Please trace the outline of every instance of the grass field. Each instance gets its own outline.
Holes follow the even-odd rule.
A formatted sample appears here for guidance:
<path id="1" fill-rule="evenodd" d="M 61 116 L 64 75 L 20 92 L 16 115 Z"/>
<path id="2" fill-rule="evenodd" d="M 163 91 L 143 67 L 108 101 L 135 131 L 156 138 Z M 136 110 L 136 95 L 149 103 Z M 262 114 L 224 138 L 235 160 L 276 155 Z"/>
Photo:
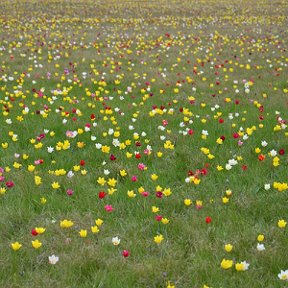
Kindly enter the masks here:
<path id="1" fill-rule="evenodd" d="M 0 20 L 0 288 L 44 287 L 65 288 L 71 287 L 135 288 L 139 287 L 216 288 L 281 288 L 288 287 L 288 197 L 288 127 L 288 64 L 287 29 L 288 1 L 211 0 L 157 1 L 67 1 L 20 1 L 1 1 Z"/>

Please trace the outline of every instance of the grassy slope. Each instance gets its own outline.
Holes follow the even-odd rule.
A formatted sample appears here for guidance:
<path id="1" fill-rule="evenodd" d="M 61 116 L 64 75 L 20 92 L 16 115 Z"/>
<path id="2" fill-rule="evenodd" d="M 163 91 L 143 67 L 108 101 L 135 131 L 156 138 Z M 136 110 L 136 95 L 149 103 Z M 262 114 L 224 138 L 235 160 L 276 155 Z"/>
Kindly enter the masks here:
<path id="1" fill-rule="evenodd" d="M 1 18 L 3 22 L 1 37 L 5 51 L 0 52 L 3 75 L 14 75 L 15 81 L 1 82 L 0 104 L 3 108 L 10 103 L 10 113 L 1 115 L 1 143 L 9 143 L 8 149 L 0 148 L 0 167 L 10 167 L 12 171 L 4 173 L 5 181 L 11 180 L 16 183 L 0 200 L 0 250 L 0 286 L 8 287 L 166 287 L 169 280 L 179 287 L 201 287 L 205 284 L 214 287 L 286 287 L 276 276 L 279 272 L 288 268 L 287 258 L 284 252 L 287 245 L 287 229 L 277 228 L 277 220 L 287 218 L 287 193 L 264 189 L 264 183 L 285 182 L 287 178 L 287 153 L 280 157 L 280 166 L 274 167 L 268 154 L 270 150 L 288 149 L 284 131 L 272 132 L 277 122 L 275 111 L 279 111 L 283 119 L 287 118 L 287 34 L 285 30 L 287 5 L 281 0 L 271 11 L 269 1 L 251 7 L 244 1 L 239 5 L 235 1 L 171 4 L 162 6 L 147 2 L 141 10 L 137 4 L 104 6 L 72 2 L 50 1 L 37 6 L 31 1 L 19 3 L 16 13 L 7 4 Z M 46 148 L 66 139 L 65 131 L 84 128 L 93 112 L 98 126 L 70 140 L 71 149 L 48 154 Z M 225 271 L 219 266 L 223 258 L 250 262 L 250 270 L 237 273 L 234 268 Z M 110 187 L 97 184 L 98 177 L 117 178 L 117 192 L 98 200 L 98 191 L 106 191 Z M 76 172 L 74 177 L 56 176 L 47 172 L 62 168 L 68 172 L 83 159 L 87 175 Z M 117 126 L 120 132 L 119 141 L 131 140 L 132 144 L 122 151 L 112 146 L 113 135 L 102 135 Z M 207 166 L 208 174 L 201 177 L 201 185 L 185 184 L 188 170 L 196 171 Z M 35 251 L 31 246 L 31 228 L 45 226 L 46 232 L 36 238 L 42 241 L 43 247 Z M 254 125 L 256 129 L 240 148 L 232 135 L 242 127 L 244 131 Z M 43 149 L 35 149 L 29 140 L 38 136 L 45 128 L 55 132 L 55 136 L 45 135 Z M 185 119 L 181 108 L 187 108 L 192 112 L 185 126 L 194 131 L 192 136 L 179 134 L 180 124 Z M 217 165 L 225 166 L 228 160 L 242 155 L 243 160 L 229 171 L 217 172 Z M 168 114 L 149 116 L 152 106 L 174 108 L 173 115 Z M 162 215 L 171 221 L 166 225 L 156 222 L 151 206 L 158 206 Z M 89 228 L 98 217 L 104 219 L 99 234 L 91 235 Z M 155 195 L 157 185 L 171 189 L 172 195 L 158 199 Z M 264 233 L 266 250 L 262 252 L 256 251 L 257 235 Z M 105 119 L 104 105 L 121 108 L 125 115 L 114 112 Z M 75 225 L 67 231 L 59 227 L 59 222 L 65 218 L 74 220 Z M 52 90 L 70 88 L 67 97 L 59 95 L 52 104 Z M 105 97 L 114 96 L 113 100 L 95 100 L 88 96 L 86 89 Z M 97 142 L 111 146 L 111 152 L 107 155 L 94 147 Z M 175 144 L 174 150 L 164 149 L 160 134 Z M 22 102 L 31 109 L 22 122 L 15 120 L 23 111 Z M 45 161 L 31 173 L 26 170 L 37 158 Z M 53 254 L 59 255 L 60 261 L 54 266 L 49 265 L 47 258 Z M 140 151 L 142 156 L 141 160 L 125 157 L 127 152 Z M 243 79 L 254 82 L 249 94 L 244 92 Z M 228 188 L 234 192 L 225 206 L 221 200 Z M 209 148 L 215 159 L 210 160 L 200 151 L 201 147 Z M 49 106 L 47 119 L 37 114 L 44 104 Z M 119 247 L 113 247 L 110 239 L 117 234 L 122 239 Z M 21 242 L 23 246 L 17 253 L 8 246 L 15 241 Z M 255 147 L 260 147 L 266 158 L 263 162 L 258 161 Z M 151 193 L 146 199 L 136 191 L 141 186 Z M 142 146 L 136 147 L 133 132 L 147 134 L 138 138 Z M 89 229 L 88 238 L 79 238 L 79 229 Z M 41 175 L 43 184 L 37 187 L 34 183 L 34 175 Z M 44 98 L 39 98 L 31 89 L 39 90 L 45 87 Z M 159 246 L 152 239 L 161 233 L 165 238 Z M 148 141 L 154 151 L 148 156 L 143 153 Z M 226 242 L 234 245 L 233 251 L 229 254 L 223 249 Z M 111 213 L 106 213 L 103 207 L 109 203 L 116 209 Z M 23 72 L 27 73 L 20 88 L 16 81 Z M 52 181 L 58 181 L 62 187 L 56 191 L 51 188 Z M 58 107 L 70 113 L 67 117 L 55 112 Z M 141 162 L 147 165 L 147 171 L 138 171 L 137 166 Z M 163 120 L 169 121 L 165 131 L 158 130 Z M 195 209 L 196 200 L 203 200 L 203 209 Z M 121 252 L 127 248 L 132 255 L 123 259 Z M 135 189 L 136 198 L 128 198 L 127 191 Z M 12 142 L 9 130 L 18 135 L 18 141 Z M 202 129 L 210 133 L 206 141 L 201 138 Z M 183 201 L 189 197 L 194 203 L 187 208 Z M 75 194 L 69 198 L 64 191 L 70 187 Z M 73 108 L 81 109 L 83 116 L 71 113 Z M 222 145 L 216 144 L 216 139 L 222 136 L 226 138 Z M 129 175 L 123 178 L 119 174 L 120 169 L 125 169 Z M 14 161 L 23 164 L 21 169 L 13 168 Z M 229 113 L 239 113 L 238 117 L 229 120 Z M 77 141 L 86 143 L 83 149 L 77 148 Z M 24 97 L 15 95 L 15 89 L 23 91 Z M 160 177 L 153 182 L 150 177 L 154 172 Z M 132 175 L 138 175 L 138 183 L 131 182 Z M 140 91 L 148 85 L 144 82 L 150 82 L 150 91 Z M 98 85 L 103 76 L 108 86 Z M 108 158 L 112 152 L 117 157 L 114 162 Z M 40 204 L 41 196 L 48 200 L 45 205 Z M 210 224 L 204 223 L 207 216 L 213 218 Z M 267 147 L 261 148 L 262 140 L 269 142 Z M 49 54 L 61 57 L 49 61 Z M 110 176 L 104 176 L 103 169 L 110 170 Z M 193 96 L 196 100 L 191 104 L 187 96 Z M 14 124 L 7 125 L 5 120 L 11 118 Z M 87 78 L 82 80 L 82 72 L 88 72 Z M 80 78 L 70 84 L 66 79 Z M 24 153 L 30 156 L 26 161 L 21 157 Z M 70 74 L 65 76 L 64 68 L 70 69 Z M 132 87 L 132 93 L 126 93 L 128 85 Z M 45 68 L 35 67 L 35 60 Z M 161 159 L 155 154 L 159 151 L 163 152 Z M 90 138 L 91 134 L 97 137 L 94 143 Z M 61 124 L 65 117 L 69 122 L 65 125 Z M 5 96 L 16 98 L 9 101 L 5 100 Z M 128 129 L 129 124 L 135 126 L 133 131 Z M 15 152 L 21 155 L 19 159 L 15 159 Z M 247 165 L 248 169 L 243 172 L 242 165 Z M 117 86 L 114 81 L 120 77 L 120 82 Z M 51 78 L 47 80 L 47 72 L 51 72 Z M 212 111 L 215 104 L 221 107 Z M 258 110 L 263 104 L 264 112 Z"/>

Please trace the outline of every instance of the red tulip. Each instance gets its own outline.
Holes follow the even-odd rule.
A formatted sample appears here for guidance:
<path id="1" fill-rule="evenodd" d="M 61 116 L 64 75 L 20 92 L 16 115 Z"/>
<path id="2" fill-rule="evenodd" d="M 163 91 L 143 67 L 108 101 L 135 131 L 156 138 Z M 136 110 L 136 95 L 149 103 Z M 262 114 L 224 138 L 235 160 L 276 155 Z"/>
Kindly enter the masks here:
<path id="1" fill-rule="evenodd" d="M 212 218 L 208 216 L 209 217 L 206 217 L 205 221 L 208 225 L 209 224 L 212 222 Z"/>
<path id="2" fill-rule="evenodd" d="M 122 254 L 125 258 L 129 256 L 129 254 L 130 254 L 128 250 L 124 250 L 123 249 Z"/>

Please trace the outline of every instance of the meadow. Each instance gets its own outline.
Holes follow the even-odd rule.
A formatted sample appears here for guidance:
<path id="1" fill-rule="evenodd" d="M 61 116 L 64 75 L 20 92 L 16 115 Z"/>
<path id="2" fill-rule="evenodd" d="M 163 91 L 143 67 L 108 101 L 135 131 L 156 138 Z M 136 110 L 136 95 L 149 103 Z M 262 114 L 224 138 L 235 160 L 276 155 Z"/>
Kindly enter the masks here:
<path id="1" fill-rule="evenodd" d="M 74 288 L 141 288 L 232 288 L 236 287 L 269 288 L 288 288 L 288 196 L 288 127 L 288 46 L 288 2 L 281 0 L 238 1 L 234 0 L 132 1 L 14 0 L 0 2 L 0 274 L 0 287 L 11 288 L 39 287 Z"/>

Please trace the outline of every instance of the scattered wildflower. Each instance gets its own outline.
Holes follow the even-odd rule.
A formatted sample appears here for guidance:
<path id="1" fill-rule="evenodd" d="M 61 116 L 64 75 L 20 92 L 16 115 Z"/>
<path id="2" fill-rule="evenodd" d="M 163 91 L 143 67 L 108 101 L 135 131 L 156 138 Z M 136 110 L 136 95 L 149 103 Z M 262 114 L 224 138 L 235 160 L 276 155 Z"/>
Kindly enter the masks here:
<path id="1" fill-rule="evenodd" d="M 42 205 L 46 204 L 47 200 L 45 197 L 41 197 L 40 200 L 40 202 Z"/>
<path id="2" fill-rule="evenodd" d="M 45 228 L 41 227 L 36 227 L 35 230 L 37 233 L 38 234 L 42 234 L 47 230 Z"/>
<path id="3" fill-rule="evenodd" d="M 106 182 L 105 178 L 101 177 L 100 176 L 97 180 L 98 184 L 101 184 L 99 185 L 104 186 Z"/>
<path id="4" fill-rule="evenodd" d="M 48 148 L 47 146 L 47 152 L 50 153 L 50 154 L 54 152 L 54 147 L 49 146 Z"/>
<path id="5" fill-rule="evenodd" d="M 237 263 L 235 264 L 235 268 L 238 272 L 242 271 L 245 271 L 249 269 L 250 264 L 245 261 L 241 261 L 243 262 Z"/>
<path id="6" fill-rule="evenodd" d="M 212 222 L 212 218 L 208 216 L 208 217 L 205 218 L 205 222 L 208 224 L 210 224 Z"/>
<path id="7" fill-rule="evenodd" d="M 225 246 L 224 247 L 226 252 L 231 252 L 233 248 L 233 245 L 229 244 L 225 244 Z"/>
<path id="8" fill-rule="evenodd" d="M 281 228 L 285 228 L 287 224 L 287 222 L 283 219 L 282 219 L 278 221 L 278 227 Z"/>
<path id="9" fill-rule="evenodd" d="M 221 268 L 226 269 L 230 269 L 233 265 L 233 260 L 231 260 L 223 259 L 221 262 Z"/>
<path id="10" fill-rule="evenodd" d="M 156 244 L 160 244 L 164 239 L 163 235 L 160 234 L 154 237 L 154 241 Z"/>
<path id="11" fill-rule="evenodd" d="M 257 236 L 257 240 L 260 242 L 264 241 L 265 237 L 263 234 L 260 234 Z"/>
<path id="12" fill-rule="evenodd" d="M 53 254 L 54 255 L 49 256 L 48 259 L 49 263 L 52 265 L 54 265 L 59 261 L 59 257 Z"/>
<path id="13" fill-rule="evenodd" d="M 278 274 L 278 278 L 281 280 L 288 281 L 288 270 L 280 270 L 282 271 Z"/>
<path id="14" fill-rule="evenodd" d="M 117 236 L 112 238 L 112 243 L 114 246 L 118 246 L 119 245 L 121 241 L 119 237 Z"/>
<path id="15" fill-rule="evenodd" d="M 119 172 L 122 177 L 125 177 L 127 174 L 126 170 L 122 169 L 124 170 L 120 170 L 120 172 Z"/>
<path id="16" fill-rule="evenodd" d="M 136 197 L 136 193 L 132 190 L 129 190 L 127 193 L 128 197 L 131 198 L 135 198 Z"/>
<path id="17" fill-rule="evenodd" d="M 11 248 L 15 251 L 19 250 L 22 246 L 22 244 L 21 244 L 17 241 L 18 242 L 11 243 Z"/>
<path id="18" fill-rule="evenodd" d="M 38 249 L 42 246 L 42 243 L 37 239 L 33 241 L 31 241 L 33 248 Z"/>
<path id="19" fill-rule="evenodd" d="M 6 193 L 7 189 L 4 187 L 0 187 L 0 195 L 4 195 Z"/>
<path id="20" fill-rule="evenodd" d="M 66 219 L 60 222 L 60 227 L 63 228 L 69 228 L 73 226 L 75 224 L 70 220 L 66 220 Z"/>
<path id="21" fill-rule="evenodd" d="M 167 287 L 165 288 L 176 288 L 176 287 L 173 283 L 169 281 L 167 284 Z"/>
<path id="22" fill-rule="evenodd" d="M 88 233 L 87 230 L 83 229 L 82 228 L 79 232 L 79 236 L 83 238 L 86 238 Z"/>
<path id="23" fill-rule="evenodd" d="M 103 224 L 103 220 L 99 218 L 96 220 L 95 219 L 95 223 L 98 227 L 102 225 Z"/>
<path id="24" fill-rule="evenodd" d="M 265 248 L 264 244 L 257 243 L 257 247 L 256 247 L 258 251 L 264 251 L 265 249 Z"/>
<path id="25" fill-rule="evenodd" d="M 112 205 L 105 205 L 105 207 L 104 207 L 107 212 L 112 212 L 113 210 L 113 209 Z"/>
<path id="26" fill-rule="evenodd" d="M 264 187 L 264 188 L 266 191 L 270 189 L 271 187 L 272 186 L 268 183 L 269 184 L 265 184 Z"/>
<path id="27" fill-rule="evenodd" d="M 74 192 L 72 189 L 68 189 L 67 188 L 66 193 L 68 196 L 72 196 Z"/>
<path id="28" fill-rule="evenodd" d="M 60 184 L 57 182 L 53 182 L 51 185 L 53 189 L 59 189 L 60 188 Z"/>
<path id="29" fill-rule="evenodd" d="M 187 207 L 188 206 L 192 205 L 192 203 L 191 199 L 186 198 L 184 201 L 184 203 Z"/>
<path id="30" fill-rule="evenodd" d="M 91 232 L 94 234 L 98 233 L 100 231 L 97 225 L 93 225 L 95 226 L 91 226 Z"/>
<path id="31" fill-rule="evenodd" d="M 128 258 L 130 254 L 128 250 L 123 250 L 122 253 L 123 257 L 127 258 L 127 256 Z"/>

